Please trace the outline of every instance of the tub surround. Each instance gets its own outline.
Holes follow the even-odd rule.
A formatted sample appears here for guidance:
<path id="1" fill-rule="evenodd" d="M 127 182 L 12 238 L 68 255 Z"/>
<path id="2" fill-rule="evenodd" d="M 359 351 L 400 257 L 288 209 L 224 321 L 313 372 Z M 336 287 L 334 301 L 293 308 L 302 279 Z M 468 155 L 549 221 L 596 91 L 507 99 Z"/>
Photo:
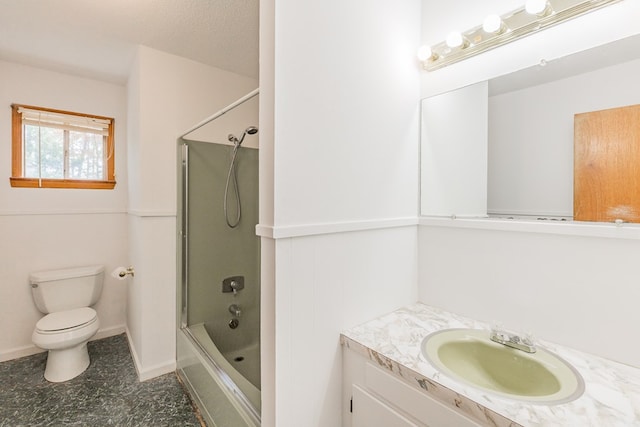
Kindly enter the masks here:
<path id="1" fill-rule="evenodd" d="M 439 372 L 421 356 L 422 339 L 430 333 L 443 329 L 458 328 L 490 329 L 490 325 L 420 303 L 415 303 L 343 332 L 341 342 L 344 347 L 363 356 L 376 365 L 405 380 L 414 387 L 422 390 L 435 399 L 481 423 L 498 426 L 553 426 L 557 425 L 594 426 L 640 426 L 640 369 L 635 368 L 538 339 L 536 344 L 560 356 L 578 370 L 585 382 L 585 393 L 575 401 L 557 405 L 536 405 L 499 397 L 452 379 Z"/>

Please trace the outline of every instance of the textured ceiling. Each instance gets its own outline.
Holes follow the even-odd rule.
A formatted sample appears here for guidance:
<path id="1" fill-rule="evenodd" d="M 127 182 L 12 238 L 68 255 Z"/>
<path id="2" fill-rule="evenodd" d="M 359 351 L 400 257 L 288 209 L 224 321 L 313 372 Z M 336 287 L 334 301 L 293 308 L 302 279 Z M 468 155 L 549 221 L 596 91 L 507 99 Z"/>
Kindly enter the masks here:
<path id="1" fill-rule="evenodd" d="M 258 73 L 258 46 L 259 0 L 0 0 L 0 59 L 123 82 L 127 77 L 135 52 L 135 46 L 139 44 L 257 79 Z"/>

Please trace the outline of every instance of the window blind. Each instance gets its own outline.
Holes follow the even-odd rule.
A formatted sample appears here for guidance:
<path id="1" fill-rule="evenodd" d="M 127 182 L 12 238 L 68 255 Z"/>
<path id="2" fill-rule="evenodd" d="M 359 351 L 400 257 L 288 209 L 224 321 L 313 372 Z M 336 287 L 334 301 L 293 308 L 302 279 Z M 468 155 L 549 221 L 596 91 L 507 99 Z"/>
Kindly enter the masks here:
<path id="1" fill-rule="evenodd" d="M 103 119 L 91 117 L 72 115 L 62 113 L 34 110 L 23 107 L 19 107 L 19 111 L 22 115 L 23 124 L 61 129 L 71 131 L 97 134 L 99 135 L 108 136 L 108 131 L 111 121 L 107 119 Z"/>

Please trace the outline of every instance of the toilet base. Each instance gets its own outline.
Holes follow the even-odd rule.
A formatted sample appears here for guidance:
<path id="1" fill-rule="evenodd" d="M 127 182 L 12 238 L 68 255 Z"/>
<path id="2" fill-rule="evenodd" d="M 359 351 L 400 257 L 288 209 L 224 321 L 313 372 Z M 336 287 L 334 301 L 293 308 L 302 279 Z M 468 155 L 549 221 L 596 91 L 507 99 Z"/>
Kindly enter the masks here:
<path id="1" fill-rule="evenodd" d="M 54 382 L 62 382 L 67 381 L 76 377 L 85 371 L 88 367 L 90 363 L 86 341 L 76 346 L 70 348 L 48 351 L 47 361 L 44 376 L 47 381 Z"/>

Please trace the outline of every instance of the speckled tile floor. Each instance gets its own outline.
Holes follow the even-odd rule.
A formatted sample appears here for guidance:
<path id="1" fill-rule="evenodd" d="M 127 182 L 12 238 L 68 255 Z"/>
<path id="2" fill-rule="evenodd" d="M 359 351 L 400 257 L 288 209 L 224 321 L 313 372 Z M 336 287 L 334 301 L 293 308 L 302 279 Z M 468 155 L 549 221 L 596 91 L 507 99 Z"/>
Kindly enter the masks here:
<path id="1" fill-rule="evenodd" d="M 83 374 L 69 381 L 61 383 L 49 383 L 43 377 L 46 360 L 46 352 L 22 358 L 0 363 L 0 427 L 37 426 L 84 426 L 99 427 L 103 426 L 198 427 L 202 426 L 189 398 L 174 373 L 139 383 L 135 370 L 125 335 L 116 336 L 88 343 L 91 364 Z"/>

